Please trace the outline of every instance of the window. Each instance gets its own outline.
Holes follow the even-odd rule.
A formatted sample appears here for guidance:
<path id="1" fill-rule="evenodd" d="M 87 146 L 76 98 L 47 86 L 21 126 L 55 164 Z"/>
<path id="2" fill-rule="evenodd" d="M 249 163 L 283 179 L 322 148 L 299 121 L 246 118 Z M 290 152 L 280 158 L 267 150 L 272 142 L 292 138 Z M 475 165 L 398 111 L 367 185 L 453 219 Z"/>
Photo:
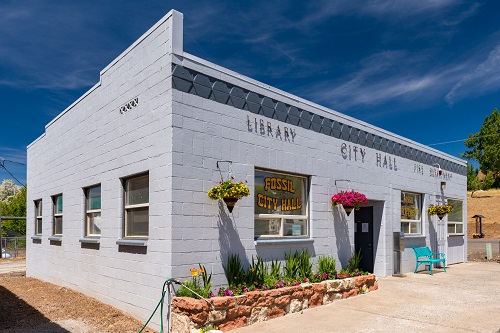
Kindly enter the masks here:
<path id="1" fill-rule="evenodd" d="M 415 193 L 405 192 L 401 191 L 401 230 L 406 234 L 421 234 L 422 232 L 421 202 L 421 195 Z"/>
<path id="2" fill-rule="evenodd" d="M 34 234 L 37 235 L 41 235 L 42 233 L 42 200 L 40 199 L 41 200 L 36 200 L 34 201 L 35 209 L 35 230 Z"/>
<path id="3" fill-rule="evenodd" d="M 268 171 L 255 170 L 255 210 L 254 233 L 255 238 L 264 237 L 282 237 L 286 238 L 301 237 L 309 236 L 309 229 L 307 211 L 307 178 L 303 176 L 293 175 Z"/>
<path id="4" fill-rule="evenodd" d="M 448 199 L 448 204 L 453 206 L 453 211 L 448 214 L 448 234 L 464 234 L 463 223 L 463 201 L 460 200 Z"/>
<path id="5" fill-rule="evenodd" d="M 53 203 L 53 235 L 62 235 L 63 223 L 63 195 L 61 194 L 52 197 Z"/>
<path id="6" fill-rule="evenodd" d="M 149 233 L 149 175 L 143 175 L 130 178 L 124 179 L 125 199 L 125 222 L 124 231 L 125 237 L 147 237 Z"/>
<path id="7" fill-rule="evenodd" d="M 101 232 L 101 184 L 96 186 L 85 189 L 86 205 L 86 227 L 85 236 L 100 236 Z"/>

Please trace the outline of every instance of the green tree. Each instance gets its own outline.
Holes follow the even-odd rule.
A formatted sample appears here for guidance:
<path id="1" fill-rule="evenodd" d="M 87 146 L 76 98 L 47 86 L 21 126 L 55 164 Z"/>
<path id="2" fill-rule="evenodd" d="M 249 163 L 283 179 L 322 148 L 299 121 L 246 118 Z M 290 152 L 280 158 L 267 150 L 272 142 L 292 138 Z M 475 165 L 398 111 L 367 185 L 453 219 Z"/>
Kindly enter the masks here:
<path id="1" fill-rule="evenodd" d="M 486 173 L 492 173 L 493 178 L 498 178 L 500 175 L 500 113 L 496 107 L 490 116 L 485 119 L 479 132 L 475 134 L 470 134 L 468 138 L 464 143 L 468 149 L 461 156 L 469 160 L 472 159 L 479 162 L 481 170 Z"/>
<path id="2" fill-rule="evenodd" d="M 467 190 L 471 191 L 471 197 L 474 197 L 474 193 L 479 190 L 487 190 L 491 188 L 495 180 L 492 172 L 487 172 L 483 179 L 478 179 L 478 171 L 480 170 L 474 168 L 471 164 L 468 164 L 467 175 Z"/>
<path id="3" fill-rule="evenodd" d="M 7 216 L 26 217 L 26 187 L 22 187 L 15 195 L 7 200 L 0 202 L 1 208 L 1 212 L 2 216 Z M 2 227 L 6 228 L 24 235 L 26 234 L 26 220 L 2 220 Z"/>
<path id="4" fill-rule="evenodd" d="M 14 197 L 17 192 L 19 191 L 20 187 L 16 185 L 15 184 L 13 180 L 9 179 L 4 179 L 2 183 L 1 185 L 0 183 L 0 201 L 5 201 L 9 200 Z"/>

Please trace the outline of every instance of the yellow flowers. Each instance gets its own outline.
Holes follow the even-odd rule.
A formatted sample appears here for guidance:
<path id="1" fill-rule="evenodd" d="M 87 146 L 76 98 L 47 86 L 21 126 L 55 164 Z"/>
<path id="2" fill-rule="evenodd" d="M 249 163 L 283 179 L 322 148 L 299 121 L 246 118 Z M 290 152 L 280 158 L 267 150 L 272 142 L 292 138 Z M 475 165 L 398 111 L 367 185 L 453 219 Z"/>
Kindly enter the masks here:
<path id="1" fill-rule="evenodd" d="M 200 274 L 203 274 L 205 271 L 202 269 L 198 269 L 198 270 L 194 268 L 191 268 L 190 271 L 190 273 L 192 277 L 196 277 Z"/>
<path id="2" fill-rule="evenodd" d="M 231 179 L 220 183 L 220 185 L 212 187 L 208 193 L 208 197 L 213 200 L 221 199 L 226 198 L 235 198 L 239 199 L 246 196 L 250 195 L 250 190 L 246 184 L 242 182 L 236 182 L 232 177 Z"/>
<path id="3" fill-rule="evenodd" d="M 433 215 L 445 215 L 451 213 L 453 210 L 453 206 L 449 205 L 430 205 L 428 209 L 428 214 L 432 216 Z"/>

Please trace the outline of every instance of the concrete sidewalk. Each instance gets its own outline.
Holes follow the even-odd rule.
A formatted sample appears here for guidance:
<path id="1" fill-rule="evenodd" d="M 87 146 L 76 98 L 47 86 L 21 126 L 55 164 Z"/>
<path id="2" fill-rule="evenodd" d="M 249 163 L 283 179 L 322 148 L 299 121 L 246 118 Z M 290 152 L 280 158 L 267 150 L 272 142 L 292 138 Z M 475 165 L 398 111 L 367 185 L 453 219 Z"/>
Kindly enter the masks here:
<path id="1" fill-rule="evenodd" d="M 449 266 L 446 273 L 439 269 L 435 270 L 434 277 L 423 271 L 416 274 L 410 273 L 404 278 L 388 277 L 379 279 L 379 290 L 367 294 L 338 301 L 331 304 L 311 309 L 231 331 L 235 333 L 326 332 L 453 332 L 500 332 L 500 264 L 495 262 L 472 262 Z"/>

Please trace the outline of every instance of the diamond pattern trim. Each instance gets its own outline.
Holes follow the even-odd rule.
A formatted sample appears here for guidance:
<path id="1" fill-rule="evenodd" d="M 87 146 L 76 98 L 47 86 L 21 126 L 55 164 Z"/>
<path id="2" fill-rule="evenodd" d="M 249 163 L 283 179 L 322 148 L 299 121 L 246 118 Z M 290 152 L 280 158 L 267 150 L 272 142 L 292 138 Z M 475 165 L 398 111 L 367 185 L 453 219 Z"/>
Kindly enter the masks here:
<path id="1" fill-rule="evenodd" d="M 442 169 L 465 176 L 467 171 L 466 167 L 437 156 L 373 134 L 349 125 L 319 115 L 273 99 L 242 88 L 179 65 L 173 64 L 172 71 L 172 81 L 174 89 L 208 99 L 259 115 L 276 120 L 339 139 L 394 155 L 409 159 L 422 164 L 431 165 L 438 163 Z"/>

